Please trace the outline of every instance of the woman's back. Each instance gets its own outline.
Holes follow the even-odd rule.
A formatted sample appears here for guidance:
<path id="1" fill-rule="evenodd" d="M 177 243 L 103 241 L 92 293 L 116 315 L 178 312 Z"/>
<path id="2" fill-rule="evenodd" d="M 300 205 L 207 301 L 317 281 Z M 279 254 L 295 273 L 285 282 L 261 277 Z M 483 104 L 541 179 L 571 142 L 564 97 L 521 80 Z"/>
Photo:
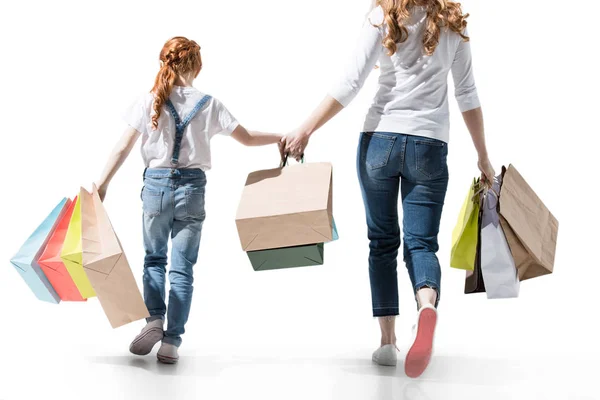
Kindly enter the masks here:
<path id="1" fill-rule="evenodd" d="M 462 112 L 479 106 L 472 70 L 469 43 L 464 41 L 460 35 L 448 29 L 441 28 L 438 44 L 433 54 L 427 55 L 423 44 L 428 22 L 427 13 L 425 7 L 415 7 L 410 10 L 410 16 L 403 24 L 408 34 L 405 41 L 396 44 L 397 50 L 390 56 L 384 44 L 389 29 L 382 7 L 376 7 L 370 14 L 362 32 L 358 48 L 350 64 L 345 77 L 334 89 L 331 95 L 346 106 L 356 94 L 377 62 L 380 66 L 379 90 L 367 115 L 363 130 L 368 132 L 379 131 L 401 133 L 429 137 L 448 142 L 449 138 L 449 111 L 447 93 L 447 81 L 449 70 L 453 73 L 456 95 Z"/>

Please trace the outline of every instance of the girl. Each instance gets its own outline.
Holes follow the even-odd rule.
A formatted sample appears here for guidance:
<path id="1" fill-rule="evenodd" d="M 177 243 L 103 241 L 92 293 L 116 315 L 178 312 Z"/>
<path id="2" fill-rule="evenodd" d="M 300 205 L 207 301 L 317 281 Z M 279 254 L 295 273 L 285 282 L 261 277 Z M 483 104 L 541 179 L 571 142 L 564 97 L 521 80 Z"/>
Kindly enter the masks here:
<path id="1" fill-rule="evenodd" d="M 101 198 L 104 199 L 110 181 L 128 156 L 138 138 L 142 136 L 142 155 L 145 163 L 144 184 L 141 195 L 143 202 L 143 231 L 145 254 L 143 283 L 145 302 L 150 314 L 146 325 L 130 345 L 130 351 L 137 355 L 149 354 L 157 342 L 162 341 L 157 360 L 166 363 L 175 363 L 178 359 L 178 350 L 190 310 L 193 290 L 193 268 L 197 260 L 202 226 L 205 216 L 204 206 L 206 179 L 205 171 L 211 169 L 210 139 L 217 134 L 229 135 L 246 146 L 257 146 L 278 143 L 281 139 L 280 135 L 248 131 L 242 127 L 220 101 L 195 89 L 192 83 L 202 69 L 200 45 L 183 37 L 175 37 L 166 42 L 160 54 L 161 65 L 152 91 L 144 96 L 127 111 L 125 119 L 129 126 L 113 151 L 97 184 Z M 168 307 L 165 303 L 165 277 L 169 236 L 172 240 L 171 263 L 169 274 L 170 287 Z M 163 333 L 164 317 L 167 316 L 167 329 Z"/>
<path id="2" fill-rule="evenodd" d="M 482 113 L 474 80 L 466 18 L 459 4 L 445 0 L 377 0 L 363 28 L 357 49 L 344 77 L 306 121 L 283 140 L 287 152 L 297 158 L 301 157 L 312 134 L 347 106 L 357 94 L 378 61 L 380 65 L 379 89 L 366 118 L 358 149 L 357 166 L 367 218 L 368 234 L 370 241 L 369 269 L 374 317 L 379 317 L 381 332 L 381 346 L 373 353 L 373 360 L 380 365 L 397 365 L 395 319 L 398 313 L 397 258 L 400 242 L 397 201 L 400 193 L 403 211 L 404 260 L 413 286 L 419 312 L 415 332 L 415 340 L 405 359 L 405 373 L 411 377 L 420 376 L 426 368 L 431 356 L 440 290 L 441 271 L 437 256 L 439 227 L 448 181 L 447 160 L 449 132 L 449 111 L 447 95 L 447 76 L 452 71 L 458 104 L 479 156 L 478 165 L 486 182 L 493 182 L 494 171 L 489 160 L 485 142 Z"/>

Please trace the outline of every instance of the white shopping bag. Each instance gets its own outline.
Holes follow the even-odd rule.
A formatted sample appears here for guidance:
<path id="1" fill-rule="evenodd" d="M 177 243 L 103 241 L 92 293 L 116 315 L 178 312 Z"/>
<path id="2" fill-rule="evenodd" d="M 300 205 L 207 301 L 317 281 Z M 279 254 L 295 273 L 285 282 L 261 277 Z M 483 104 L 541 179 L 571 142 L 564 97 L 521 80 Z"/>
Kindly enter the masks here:
<path id="1" fill-rule="evenodd" d="M 492 187 L 485 195 L 483 203 L 481 230 L 481 269 L 487 296 L 488 299 L 511 298 L 518 297 L 520 287 L 520 283 L 515 263 L 507 241 L 499 220 L 498 207 L 498 202 L 502 177 L 500 175 L 495 181 Z"/>

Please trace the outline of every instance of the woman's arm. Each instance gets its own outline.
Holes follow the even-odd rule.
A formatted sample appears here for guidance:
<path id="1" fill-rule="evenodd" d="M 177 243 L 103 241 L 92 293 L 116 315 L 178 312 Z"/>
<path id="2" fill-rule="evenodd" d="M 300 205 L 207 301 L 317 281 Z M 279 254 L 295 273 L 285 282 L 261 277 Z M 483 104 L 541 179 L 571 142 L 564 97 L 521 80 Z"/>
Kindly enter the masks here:
<path id="1" fill-rule="evenodd" d="M 118 170 L 122 165 L 129 155 L 138 138 L 140 137 L 140 133 L 135 129 L 130 127 L 126 129 L 121 138 L 112 151 L 106 164 L 103 172 L 100 178 L 96 183 L 101 200 L 104 200 L 110 182 Z"/>
<path id="2" fill-rule="evenodd" d="M 463 112 L 463 118 L 472 138 L 472 140 L 478 154 L 478 166 L 482 174 L 482 179 L 490 184 L 494 182 L 495 172 L 493 167 L 489 159 L 485 138 L 482 108 L 478 106 L 478 108 Z"/>
<path id="3" fill-rule="evenodd" d="M 284 139 L 285 143 L 285 148 L 284 153 L 287 153 L 298 160 L 301 158 L 312 134 L 339 113 L 344 107 L 341 103 L 329 95 L 328 94 L 325 98 L 304 123 Z"/>
<path id="4" fill-rule="evenodd" d="M 452 66 L 452 72 L 455 88 L 455 96 L 467 127 L 471 136 L 478 155 L 478 166 L 482 174 L 482 179 L 490 184 L 492 183 L 495 176 L 495 172 L 489 160 L 485 139 L 483 114 L 476 87 L 473 71 L 470 43 L 462 40 L 458 44 Z M 469 32 L 465 29 L 465 36 Z"/>
<path id="5" fill-rule="evenodd" d="M 379 8 L 375 8 L 371 13 L 362 30 L 355 50 L 346 67 L 345 74 L 305 122 L 285 138 L 285 151 L 298 160 L 302 155 L 312 134 L 324 125 L 336 115 L 354 99 L 361 89 L 369 75 L 374 68 L 383 50 L 383 30 L 381 26 L 383 22 L 383 11 Z"/>

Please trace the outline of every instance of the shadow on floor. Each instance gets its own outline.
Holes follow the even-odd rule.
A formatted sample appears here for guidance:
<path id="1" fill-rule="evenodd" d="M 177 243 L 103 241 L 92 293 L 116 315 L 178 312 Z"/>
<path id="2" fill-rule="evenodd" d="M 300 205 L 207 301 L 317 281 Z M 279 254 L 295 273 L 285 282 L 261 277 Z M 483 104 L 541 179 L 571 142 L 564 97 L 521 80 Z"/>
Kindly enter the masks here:
<path id="1" fill-rule="evenodd" d="M 220 375 L 226 369 L 235 367 L 268 365 L 291 366 L 316 365 L 323 367 L 337 368 L 346 373 L 371 376 L 394 377 L 409 381 L 414 381 L 404 375 L 402 359 L 399 359 L 397 367 L 383 367 L 375 365 L 368 359 L 361 359 L 348 357 L 328 358 L 276 357 L 232 357 L 202 356 L 182 356 L 178 364 L 174 365 L 165 365 L 158 362 L 153 354 L 142 358 L 128 355 L 118 355 L 116 356 L 90 356 L 86 359 L 92 363 L 135 368 L 160 375 L 203 376 L 207 377 Z M 527 369 L 522 364 L 530 364 L 523 361 L 500 359 L 439 355 L 433 359 L 428 369 L 418 381 L 423 382 L 432 382 L 496 386 L 506 382 L 522 381 L 527 379 Z"/>

